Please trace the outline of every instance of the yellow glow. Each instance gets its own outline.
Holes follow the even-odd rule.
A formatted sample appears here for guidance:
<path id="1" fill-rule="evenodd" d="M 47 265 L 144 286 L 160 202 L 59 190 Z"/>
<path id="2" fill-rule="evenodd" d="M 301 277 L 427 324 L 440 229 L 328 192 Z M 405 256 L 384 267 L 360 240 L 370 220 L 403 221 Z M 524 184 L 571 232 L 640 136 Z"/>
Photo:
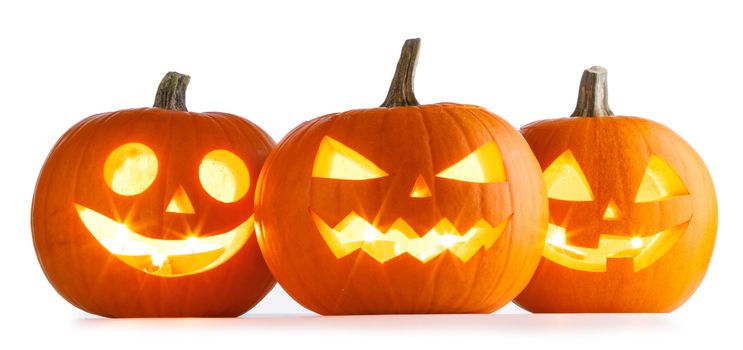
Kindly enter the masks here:
<path id="1" fill-rule="evenodd" d="M 431 197 L 432 195 L 429 188 L 421 175 L 420 174 L 417 178 L 412 190 L 411 189 L 410 197 L 416 198 L 420 198 Z"/>
<path id="2" fill-rule="evenodd" d="M 103 247 L 123 261 L 133 267 L 151 274 L 166 277 L 171 277 L 192 274 L 206 271 L 219 265 L 234 255 L 245 243 L 253 231 L 253 216 L 229 232 L 205 237 L 197 237 L 193 236 L 183 240 L 162 240 L 143 236 L 128 229 L 125 224 L 113 220 L 99 213 L 80 205 L 76 205 L 76 209 L 84 225 Z"/>
<path id="3" fill-rule="evenodd" d="M 652 202 L 670 198 L 677 196 L 689 194 L 687 189 L 680 177 L 670 166 L 670 165 L 655 155 L 651 155 L 644 175 L 635 200 L 637 203 Z"/>
<path id="4" fill-rule="evenodd" d="M 654 262 L 668 251 L 678 240 L 685 230 L 689 222 L 688 221 L 650 236 L 640 237 L 609 235 L 601 235 L 597 249 L 573 246 L 566 243 L 565 228 L 553 224 L 549 224 L 544 252 L 544 257 L 563 266 L 576 270 L 591 272 L 606 272 L 606 258 L 633 258 L 634 272 L 640 271 Z"/>
<path id="5" fill-rule="evenodd" d="M 340 258 L 360 249 L 381 263 L 406 253 L 425 263 L 447 250 L 464 262 L 470 259 L 479 249 L 489 249 L 501 235 L 507 226 L 510 220 L 506 219 L 494 228 L 484 220 L 479 221 L 463 234 L 458 232 L 454 226 L 446 219 L 442 219 L 439 223 L 423 236 L 419 236 L 403 219 L 399 219 L 391 226 L 387 232 L 381 232 L 375 227 L 359 216 L 352 212 L 333 228 L 329 226 L 315 213 L 311 212 L 314 221 L 327 244 L 336 257 Z"/>
<path id="6" fill-rule="evenodd" d="M 312 177 L 348 180 L 361 180 L 377 178 L 389 175 L 372 162 L 352 149 L 330 137 L 325 136 L 321 143 L 314 162 Z"/>
<path id="7" fill-rule="evenodd" d="M 561 200 L 576 201 L 593 201 L 593 196 L 590 187 L 585 176 L 570 150 L 566 150 L 544 171 L 544 176 L 548 192 L 548 197 Z"/>
<path id="8" fill-rule="evenodd" d="M 166 209 L 167 212 L 178 213 L 191 214 L 195 213 L 193 207 L 185 191 L 182 186 L 179 186 L 175 193 L 173 197 L 170 201 Z"/>
<path id="9" fill-rule="evenodd" d="M 453 165 L 440 172 L 436 176 L 438 177 L 468 182 L 481 183 L 489 183 L 506 181 L 506 176 L 501 155 L 497 146 L 492 140 L 465 157 Z"/>
<path id="10" fill-rule="evenodd" d="M 549 227 L 550 233 L 547 237 L 547 243 L 558 246 L 565 246 L 566 240 L 565 234 L 566 232 L 564 228 L 560 226 L 550 224 Z"/>
<path id="11" fill-rule="evenodd" d="M 140 143 L 127 143 L 117 148 L 109 155 L 104 164 L 104 179 L 109 187 L 117 194 L 128 196 L 139 194 L 149 187 L 154 181 L 156 177 L 158 169 L 158 161 L 156 156 L 150 148 Z"/>
<path id="12" fill-rule="evenodd" d="M 151 256 L 152 266 L 155 267 L 162 267 L 162 266 L 165 262 L 167 260 L 167 256 L 159 253 L 153 253 Z"/>
<path id="13" fill-rule="evenodd" d="M 246 165 L 238 156 L 231 152 L 226 150 L 215 150 L 210 152 L 203 158 L 199 168 L 199 179 L 203 187 L 208 194 L 219 201 L 226 203 L 231 203 L 239 200 L 248 192 L 250 185 L 250 175 Z"/>
<path id="14" fill-rule="evenodd" d="M 603 218 L 605 220 L 618 220 L 621 218 L 620 213 L 620 211 L 616 203 L 612 200 L 610 200 L 604 213 Z"/>
<path id="15" fill-rule="evenodd" d="M 633 249 L 636 249 L 642 247 L 643 243 L 642 239 L 639 237 L 633 237 L 631 241 L 631 245 Z"/>

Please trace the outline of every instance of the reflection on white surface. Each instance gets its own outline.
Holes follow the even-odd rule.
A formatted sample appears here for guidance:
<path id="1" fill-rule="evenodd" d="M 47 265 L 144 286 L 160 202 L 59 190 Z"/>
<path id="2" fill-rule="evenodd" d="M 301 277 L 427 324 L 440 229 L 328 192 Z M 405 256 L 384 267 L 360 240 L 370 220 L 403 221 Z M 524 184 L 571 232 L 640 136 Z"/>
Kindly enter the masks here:
<path id="1" fill-rule="evenodd" d="M 478 332 L 535 334 L 540 333 L 610 333 L 630 331 L 651 331 L 672 328 L 672 316 L 668 314 L 486 314 L 414 315 L 322 316 L 306 314 L 287 314 L 279 315 L 263 314 L 253 315 L 249 313 L 240 318 L 206 319 L 191 318 L 173 319 L 114 319 L 92 318 L 79 320 L 77 324 L 83 328 L 133 330 L 143 329 L 154 330 L 166 330 L 175 329 L 181 331 L 196 330 L 210 332 L 249 330 L 259 330 L 269 332 L 296 332 L 344 333 L 349 331 L 358 332 L 412 333 L 461 332 Z"/>

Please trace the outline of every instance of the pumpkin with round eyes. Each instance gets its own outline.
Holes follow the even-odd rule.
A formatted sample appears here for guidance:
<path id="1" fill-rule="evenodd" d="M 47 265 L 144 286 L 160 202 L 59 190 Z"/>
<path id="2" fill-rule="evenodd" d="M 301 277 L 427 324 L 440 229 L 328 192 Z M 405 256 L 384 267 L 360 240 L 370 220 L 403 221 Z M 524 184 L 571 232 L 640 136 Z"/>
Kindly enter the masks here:
<path id="1" fill-rule="evenodd" d="M 522 127 L 522 132 L 542 166 L 549 197 L 550 221 L 542 261 L 530 283 L 516 300 L 517 304 L 533 312 L 666 312 L 674 310 L 687 300 L 701 282 L 710 259 L 716 234 L 717 214 L 715 193 L 710 176 L 702 160 L 688 144 L 670 129 L 653 121 L 635 117 L 613 116 L 607 104 L 606 71 L 600 67 L 592 67 L 584 72 L 577 107 L 572 118 L 539 121 Z"/>
<path id="2" fill-rule="evenodd" d="M 323 116 L 305 123 L 286 136 L 265 163 L 256 197 L 256 219 L 259 243 L 269 266 L 280 284 L 293 298 L 306 307 L 321 314 L 447 313 L 491 312 L 509 302 L 527 283 L 540 258 L 547 224 L 545 188 L 538 165 L 522 137 L 504 120 L 480 107 L 447 103 L 419 106 L 412 92 L 412 79 L 419 38 L 406 41 L 387 99 L 381 108 L 355 110 Z"/>
<path id="3" fill-rule="evenodd" d="M 263 130 L 239 116 L 218 112 L 200 113 L 188 112 L 185 107 L 185 90 L 190 77 L 171 72 L 161 82 L 154 108 L 139 108 L 95 115 L 80 122 L 63 135 L 51 151 L 40 173 L 34 196 L 32 212 L 32 232 L 37 255 L 47 278 L 60 294 L 77 307 L 95 314 L 113 317 L 239 316 L 257 303 L 275 283 L 262 258 L 253 231 L 253 195 L 258 173 L 274 142 Z"/>

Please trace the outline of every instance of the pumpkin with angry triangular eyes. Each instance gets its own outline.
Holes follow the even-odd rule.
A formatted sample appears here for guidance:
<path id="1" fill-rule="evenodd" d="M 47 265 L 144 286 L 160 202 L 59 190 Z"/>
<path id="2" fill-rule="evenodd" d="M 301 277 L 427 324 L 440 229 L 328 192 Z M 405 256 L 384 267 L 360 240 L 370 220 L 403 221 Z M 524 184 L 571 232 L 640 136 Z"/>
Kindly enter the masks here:
<path id="1" fill-rule="evenodd" d="M 262 258 L 253 231 L 253 195 L 260 167 L 275 143 L 257 126 L 238 116 L 216 112 L 200 113 L 188 112 L 185 107 L 185 90 L 190 77 L 171 72 L 166 75 L 159 88 L 154 108 L 139 108 L 95 115 L 80 122 L 63 135 L 51 151 L 40 173 L 33 200 L 32 227 L 35 248 L 44 273 L 58 292 L 71 303 L 86 311 L 108 317 L 239 316 L 256 304 L 275 284 Z"/>
<path id="2" fill-rule="evenodd" d="M 709 262 L 715 240 L 717 221 L 717 205 L 712 181 L 703 161 L 685 141 L 667 127 L 646 119 L 613 115 L 607 104 L 606 71 L 599 66 L 584 71 L 577 108 L 572 117 L 534 122 L 522 128 L 522 132 L 542 166 L 549 196 L 550 222 L 542 261 L 530 283 L 516 300 L 517 304 L 533 312 L 666 312 L 676 309 L 690 297 L 702 280 Z"/>
<path id="3" fill-rule="evenodd" d="M 327 115 L 304 123 L 288 134 L 266 161 L 256 197 L 256 219 L 259 243 L 269 266 L 279 283 L 296 300 L 309 309 L 322 314 L 453 313 L 491 312 L 509 302 L 527 283 L 541 255 L 547 219 L 545 188 L 538 165 L 522 137 L 504 120 L 480 107 L 448 103 L 419 105 L 412 92 L 412 79 L 419 39 L 407 40 L 387 98 L 381 108 L 362 109 Z"/>

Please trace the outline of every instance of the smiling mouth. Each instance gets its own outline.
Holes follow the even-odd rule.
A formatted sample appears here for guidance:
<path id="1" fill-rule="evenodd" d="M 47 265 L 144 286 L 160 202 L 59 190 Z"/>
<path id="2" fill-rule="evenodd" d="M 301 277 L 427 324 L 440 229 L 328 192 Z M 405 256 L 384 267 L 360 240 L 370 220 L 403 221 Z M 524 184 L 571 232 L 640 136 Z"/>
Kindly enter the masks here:
<path id="1" fill-rule="evenodd" d="M 354 212 L 350 213 L 334 227 L 330 227 L 316 214 L 310 209 L 311 215 L 318 229 L 328 246 L 338 259 L 360 249 L 381 263 L 406 253 L 424 263 L 445 251 L 449 251 L 463 262 L 467 261 L 481 249 L 489 249 L 502 234 L 510 221 L 510 216 L 494 227 L 483 219 L 480 220 L 464 233 L 460 233 L 449 220 L 445 218 L 441 220 L 430 230 L 421 236 L 402 219 L 397 219 L 386 232 L 382 232 Z"/>
<path id="2" fill-rule="evenodd" d="M 230 258 L 242 247 L 253 232 L 253 216 L 228 232 L 206 237 L 199 237 L 193 236 L 183 240 L 164 240 L 147 237 L 130 230 L 125 223 L 118 222 L 89 208 L 75 204 L 76 209 L 84 225 L 100 244 L 122 261 L 137 269 L 153 275 L 168 277 L 173 277 L 204 272 L 219 265 Z"/>
<path id="3" fill-rule="evenodd" d="M 569 245 L 565 240 L 565 228 L 550 223 L 543 256 L 556 263 L 572 269 L 590 272 L 605 272 L 607 259 L 622 258 L 633 258 L 634 272 L 640 271 L 653 263 L 666 253 L 680 238 L 691 220 L 687 221 L 649 236 L 639 237 L 611 235 L 601 234 L 597 248 L 588 248 Z"/>

